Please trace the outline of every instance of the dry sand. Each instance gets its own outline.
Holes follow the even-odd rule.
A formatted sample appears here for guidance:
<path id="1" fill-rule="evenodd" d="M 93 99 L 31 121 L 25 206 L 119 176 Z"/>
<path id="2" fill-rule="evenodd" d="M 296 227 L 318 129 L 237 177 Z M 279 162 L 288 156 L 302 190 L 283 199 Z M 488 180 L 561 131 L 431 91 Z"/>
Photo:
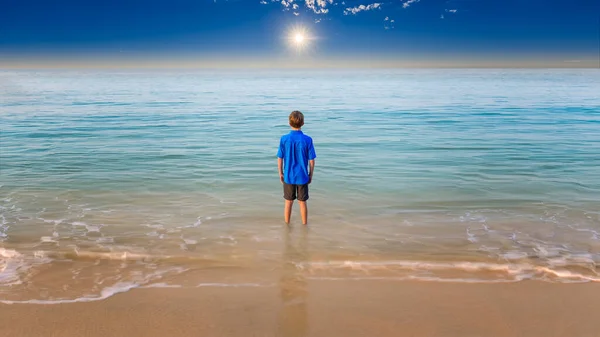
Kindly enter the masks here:
<path id="1" fill-rule="evenodd" d="M 530 281 L 507 284 L 472 284 L 376 281 L 324 281 L 295 279 L 290 282 L 284 281 L 271 287 L 220 287 L 136 289 L 96 302 L 46 305 L 22 304 L 0 304 L 0 336 L 88 336 L 92 337 L 143 336 L 342 336 L 419 336 L 468 337 L 472 336 L 575 337 L 600 337 L 600 328 L 597 321 L 600 316 L 600 284 L 554 284 Z"/>

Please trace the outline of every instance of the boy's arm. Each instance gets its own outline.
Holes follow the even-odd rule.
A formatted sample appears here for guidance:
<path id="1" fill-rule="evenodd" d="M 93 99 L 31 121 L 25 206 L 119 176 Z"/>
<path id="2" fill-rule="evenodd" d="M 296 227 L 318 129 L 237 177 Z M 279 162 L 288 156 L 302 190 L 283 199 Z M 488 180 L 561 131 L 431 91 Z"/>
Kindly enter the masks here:
<path id="1" fill-rule="evenodd" d="M 283 158 L 278 158 L 278 167 L 279 175 L 281 183 L 284 183 L 283 166 Z"/>
<path id="2" fill-rule="evenodd" d="M 284 148 L 282 140 L 280 140 L 280 142 L 277 155 L 278 159 L 278 169 L 280 180 L 283 185 L 284 182 L 283 166 Z"/>
<path id="3" fill-rule="evenodd" d="M 311 138 L 308 152 L 309 166 L 309 185 L 312 181 L 312 178 L 314 171 L 316 154 L 313 143 Z"/>

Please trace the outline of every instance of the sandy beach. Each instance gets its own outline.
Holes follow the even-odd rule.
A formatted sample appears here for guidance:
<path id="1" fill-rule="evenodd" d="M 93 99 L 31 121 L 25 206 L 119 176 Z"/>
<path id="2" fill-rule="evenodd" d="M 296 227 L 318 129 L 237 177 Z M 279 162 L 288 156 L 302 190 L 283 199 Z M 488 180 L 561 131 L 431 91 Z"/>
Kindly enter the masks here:
<path id="1" fill-rule="evenodd" d="M 137 289 L 96 302 L 49 305 L 15 304 L 0 304 L 1 336 L 270 336 L 465 336 L 592 337 L 600 334 L 596 321 L 600 306 L 600 285 L 594 283 L 582 284 L 555 284 L 530 281 L 507 284 L 465 284 L 422 282 L 357 281 L 296 281 L 268 287 L 221 287 Z"/>

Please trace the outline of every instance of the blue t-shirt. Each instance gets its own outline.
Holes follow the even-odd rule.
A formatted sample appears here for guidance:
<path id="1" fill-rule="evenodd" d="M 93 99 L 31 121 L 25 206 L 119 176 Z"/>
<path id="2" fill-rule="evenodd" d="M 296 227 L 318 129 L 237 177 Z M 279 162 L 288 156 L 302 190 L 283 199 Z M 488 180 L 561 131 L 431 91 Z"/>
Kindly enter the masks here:
<path id="1" fill-rule="evenodd" d="M 306 135 L 301 131 L 292 130 L 290 133 L 281 137 L 277 158 L 283 158 L 283 162 L 284 182 L 288 184 L 293 184 L 300 185 L 307 184 L 309 180 L 308 161 L 317 158 L 313 144 L 312 138 Z"/>

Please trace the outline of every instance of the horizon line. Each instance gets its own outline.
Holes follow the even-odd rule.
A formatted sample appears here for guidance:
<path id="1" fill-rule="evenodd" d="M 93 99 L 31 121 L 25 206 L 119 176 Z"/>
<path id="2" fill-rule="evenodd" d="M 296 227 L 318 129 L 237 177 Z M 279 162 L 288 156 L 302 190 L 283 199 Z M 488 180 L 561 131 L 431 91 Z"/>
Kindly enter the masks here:
<path id="1" fill-rule="evenodd" d="M 291 64 L 280 64 L 273 62 L 261 64 L 251 63 L 183 63 L 147 63 L 143 62 L 137 63 L 128 63 L 72 62 L 49 63 L 43 62 L 4 62 L 0 61 L 0 70 L 37 69 L 99 69 L 158 70 L 195 70 L 228 70 L 249 69 L 264 70 L 293 70 L 320 69 L 324 70 L 347 69 L 450 69 L 557 69 L 600 69 L 600 64 L 596 61 L 568 62 L 570 61 L 554 62 L 447 62 L 443 63 L 435 62 L 400 62 L 396 63 L 384 62 L 338 62 L 333 64 L 325 63 Z"/>
<path id="2" fill-rule="evenodd" d="M 407 55 L 401 56 L 383 55 L 379 57 L 325 56 L 293 54 L 265 58 L 254 55 L 250 57 L 243 58 L 228 56 L 221 57 L 188 55 L 182 56 L 162 55 L 148 55 L 142 56 L 126 55 L 48 55 L 44 57 L 30 55 L 26 56 L 0 54 L 0 69 L 22 69 L 26 68 L 55 69 L 75 68 L 94 69 L 338 69 L 343 68 L 366 69 L 388 68 L 393 69 L 416 68 L 583 68 L 600 69 L 600 57 L 588 55 L 547 55 L 543 57 L 536 55 L 482 55 L 472 54 L 436 55 Z"/>

